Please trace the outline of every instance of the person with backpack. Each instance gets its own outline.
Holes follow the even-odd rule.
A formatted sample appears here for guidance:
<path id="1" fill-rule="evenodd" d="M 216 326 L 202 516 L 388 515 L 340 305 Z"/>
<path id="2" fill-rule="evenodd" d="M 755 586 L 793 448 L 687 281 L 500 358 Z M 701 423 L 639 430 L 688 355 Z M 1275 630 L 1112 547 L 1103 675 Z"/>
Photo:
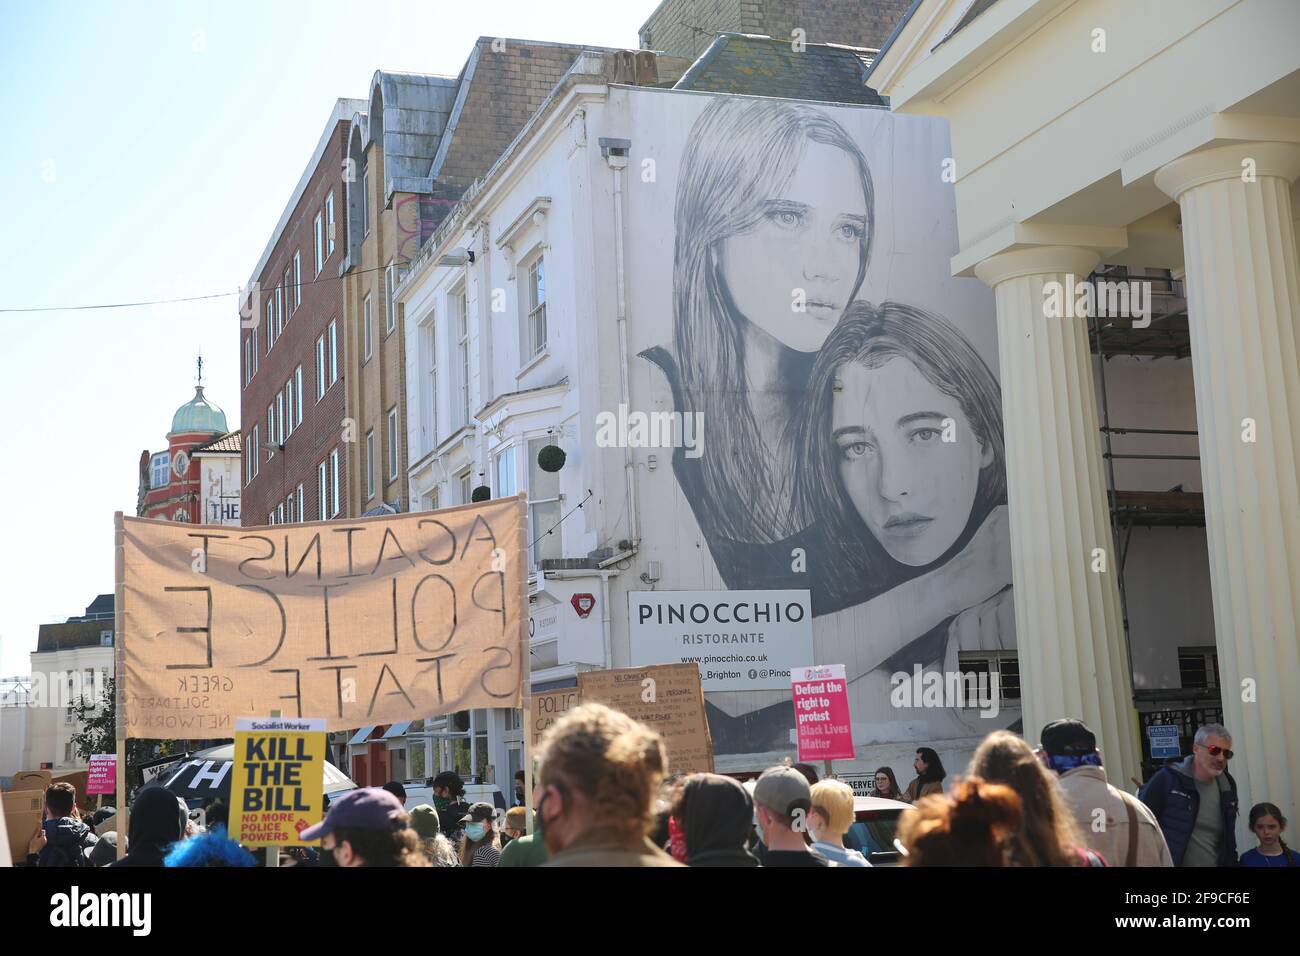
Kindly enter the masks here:
<path id="1" fill-rule="evenodd" d="M 98 839 L 92 827 L 81 821 L 75 805 L 75 789 L 70 783 L 60 782 L 51 785 L 45 792 L 44 820 L 41 827 L 33 837 L 29 845 L 28 864 L 40 867 L 94 867 L 89 856 Z"/>

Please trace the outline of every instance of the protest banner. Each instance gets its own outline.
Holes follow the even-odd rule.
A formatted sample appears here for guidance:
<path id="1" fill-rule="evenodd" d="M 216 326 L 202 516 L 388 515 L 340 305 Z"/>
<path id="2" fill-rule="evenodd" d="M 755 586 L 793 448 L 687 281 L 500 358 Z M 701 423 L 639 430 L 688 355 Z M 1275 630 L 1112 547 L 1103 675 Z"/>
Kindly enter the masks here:
<path id="1" fill-rule="evenodd" d="M 855 756 L 850 718 L 845 664 L 793 667 L 791 673 L 796 725 L 798 759 L 802 761 L 851 759 Z"/>
<path id="2" fill-rule="evenodd" d="M 678 663 L 633 668 L 579 672 L 578 677 L 579 703 L 599 702 L 641 721 L 663 736 L 668 754 L 668 773 L 712 772 L 714 768 L 711 738 L 707 722 L 698 663 Z"/>
<path id="3" fill-rule="evenodd" d="M 557 720 L 577 705 L 579 692 L 577 687 L 544 692 L 534 692 L 531 704 L 532 747 L 536 747 L 547 729 Z"/>
<path id="4" fill-rule="evenodd" d="M 297 719 L 279 718 L 239 718 L 236 723 L 231 789 L 230 831 L 235 840 L 253 846 L 309 845 L 298 837 L 301 831 L 323 819 L 323 769 L 325 757 L 325 720 L 320 718 Z"/>
<path id="5" fill-rule="evenodd" d="M 246 529 L 118 518 L 119 640 L 125 737 L 204 740 L 232 736 L 236 716 L 323 714 L 331 731 L 479 708 L 522 706 L 521 677 L 526 671 L 527 500 L 522 495 L 435 512 Z"/>
<path id="6" fill-rule="evenodd" d="M 17 865 L 25 861 L 30 840 L 41 826 L 44 818 L 44 790 L 24 789 L 0 792 L 0 814 L 4 819 L 5 838 L 8 842 L 12 862 Z"/>
<path id="7" fill-rule="evenodd" d="M 97 754 L 90 757 L 85 793 L 90 795 L 114 793 L 116 789 L 116 754 Z"/>
<path id="8" fill-rule="evenodd" d="M 50 785 L 52 781 L 52 773 L 48 770 L 29 770 L 16 772 L 11 779 L 9 791 L 39 790 L 43 793 Z"/>

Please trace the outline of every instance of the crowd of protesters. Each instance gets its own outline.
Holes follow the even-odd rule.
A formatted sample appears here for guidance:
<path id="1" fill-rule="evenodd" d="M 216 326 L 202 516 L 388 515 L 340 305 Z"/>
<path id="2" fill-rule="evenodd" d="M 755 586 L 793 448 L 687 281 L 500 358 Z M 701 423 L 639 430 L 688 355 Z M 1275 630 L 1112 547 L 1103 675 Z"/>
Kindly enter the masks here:
<path id="1" fill-rule="evenodd" d="M 896 857 L 904 866 L 1300 866 L 1300 855 L 1282 841 L 1287 822 L 1277 805 L 1262 801 L 1249 811 L 1249 826 L 1259 845 L 1237 856 L 1237 786 L 1226 767 L 1233 754 L 1228 730 L 1214 723 L 1197 729 L 1191 757 L 1158 770 L 1135 797 L 1109 783 L 1093 733 L 1077 719 L 1056 720 L 1043 728 L 1037 749 L 1010 731 L 994 731 L 981 742 L 966 769 L 950 786 L 938 752 L 920 747 L 914 762 L 915 777 L 904 791 L 888 765 L 874 773 L 874 796 L 906 805 L 894 829 L 877 819 L 856 820 L 853 789 L 805 764 L 775 766 L 746 782 L 712 772 L 666 777 L 667 757 L 661 735 L 617 710 L 587 703 L 558 720 L 541 743 L 530 828 L 525 807 L 523 773 L 517 774 L 509 810 L 464 801 L 464 782 L 450 770 L 430 780 L 433 801 L 405 810 L 406 791 L 401 782 L 335 794 L 323 820 L 300 834 L 317 848 L 286 848 L 280 864 L 355 867 L 677 867 L 869 867 L 872 854 Z M 30 842 L 28 864 L 37 866 L 252 867 L 263 861 L 227 834 L 227 810 L 218 800 L 196 824 L 183 801 L 159 785 L 141 789 L 129 814 L 129 834 L 120 835 L 112 807 L 81 817 L 72 785 L 60 782 L 45 791 L 45 821 Z M 126 855 L 116 860 L 119 839 Z"/>

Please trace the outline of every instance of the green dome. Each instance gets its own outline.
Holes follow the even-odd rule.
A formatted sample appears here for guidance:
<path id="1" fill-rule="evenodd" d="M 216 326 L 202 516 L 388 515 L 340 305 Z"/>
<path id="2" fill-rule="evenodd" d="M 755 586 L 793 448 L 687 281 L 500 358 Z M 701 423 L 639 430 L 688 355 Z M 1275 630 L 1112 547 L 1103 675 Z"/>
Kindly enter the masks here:
<path id="1" fill-rule="evenodd" d="M 196 394 L 192 400 L 179 408 L 175 413 L 169 434 L 205 433 L 224 434 L 228 431 L 225 414 L 222 410 L 205 399 L 202 386 L 196 386 Z"/>

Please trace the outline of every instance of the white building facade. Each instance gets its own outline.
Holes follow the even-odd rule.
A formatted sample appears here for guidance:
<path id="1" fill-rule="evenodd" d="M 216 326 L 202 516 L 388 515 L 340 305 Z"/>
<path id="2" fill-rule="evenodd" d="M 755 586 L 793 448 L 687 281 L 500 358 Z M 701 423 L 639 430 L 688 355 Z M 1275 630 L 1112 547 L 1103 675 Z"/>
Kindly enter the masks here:
<path id="1" fill-rule="evenodd" d="M 955 202 L 941 169 L 950 151 L 943 121 L 892 116 L 887 110 L 609 84 L 599 55 L 582 57 L 492 170 L 476 184 L 426 245 L 395 295 L 405 315 L 410 501 L 426 511 L 526 490 L 531 508 L 533 692 L 572 686 L 581 670 L 691 659 L 700 661 L 718 770 L 756 771 L 796 751 L 788 669 L 801 664 L 847 664 L 856 758 L 835 766 L 849 780 L 890 764 L 905 784 L 917 746 L 931 746 L 958 772 L 981 737 L 1000 726 L 1020 729 L 1020 704 L 993 296 L 980 282 L 949 273 L 957 242 Z M 1176 689 L 1180 648 L 1209 640 L 1204 537 L 1194 528 L 1143 528 L 1131 545 L 1146 563 L 1177 559 L 1190 594 L 1163 611 L 1164 595 L 1129 596 L 1130 614 L 1148 633 L 1134 653 L 1135 684 Z M 1158 404 L 1171 427 L 1194 417 L 1190 391 L 1174 363 L 1137 363 L 1115 379 L 1117 415 Z M 520 763 L 523 729 L 513 711 L 476 713 L 499 786 Z M 1194 464 L 1163 460 L 1124 463 L 1127 488 L 1161 490 L 1198 478 Z M 683 613 L 676 652 L 646 627 L 650 606 Z M 951 673 L 972 679 L 931 702 L 919 690 Z M 996 679 L 1001 689 L 990 708 L 972 691 Z M 864 352 L 876 333 L 894 336 L 883 354 Z M 879 407 L 883 393 L 929 403 Z"/>

